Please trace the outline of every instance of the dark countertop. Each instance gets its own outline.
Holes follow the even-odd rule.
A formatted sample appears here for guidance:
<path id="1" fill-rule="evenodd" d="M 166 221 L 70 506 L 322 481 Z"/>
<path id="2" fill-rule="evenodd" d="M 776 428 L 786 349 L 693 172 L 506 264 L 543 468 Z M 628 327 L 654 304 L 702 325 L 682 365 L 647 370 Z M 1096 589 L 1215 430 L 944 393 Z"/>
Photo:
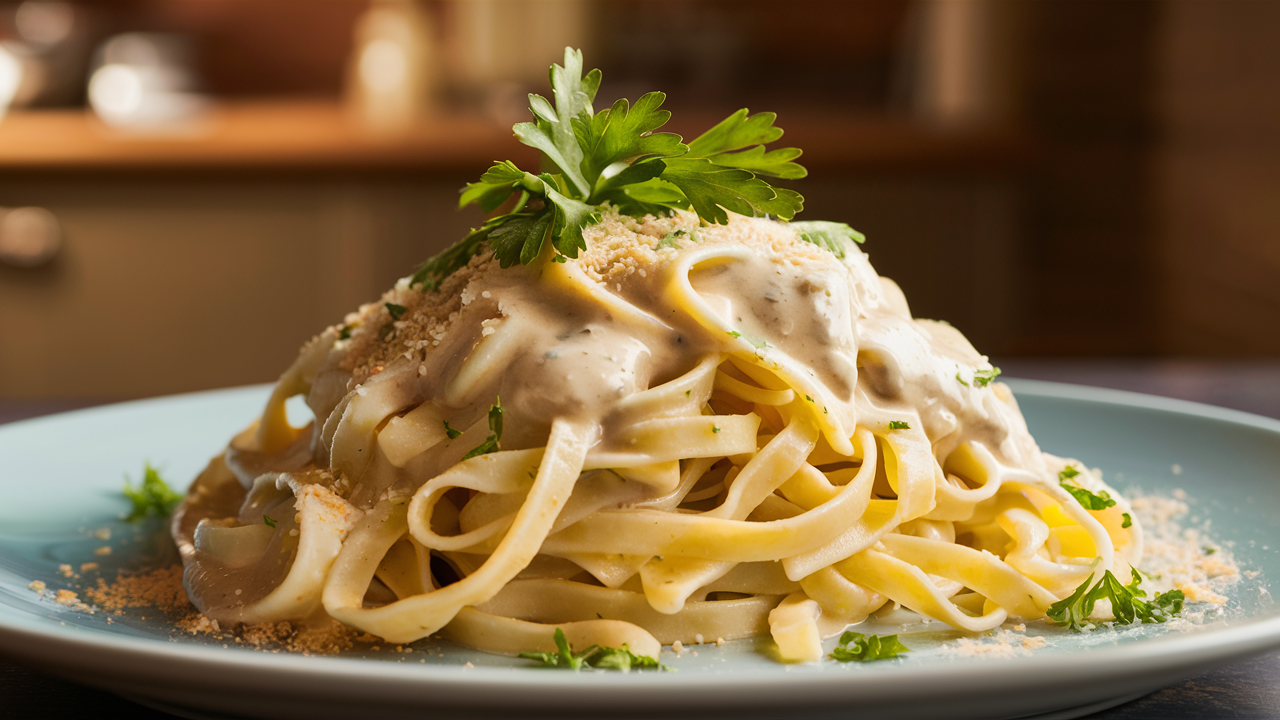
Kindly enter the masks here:
<path id="1" fill-rule="evenodd" d="M 1161 395 L 1227 407 L 1280 419 L 1280 361 L 1241 362 L 1118 360 L 1092 361 L 1070 360 L 997 360 L 1009 377 L 1059 381 Z M 1196 718 L 1280 718 L 1280 650 L 1222 667 L 1165 688 L 1147 696 L 1088 717 L 1094 720 L 1129 720 L 1139 718 L 1191 719 Z M 5 717 L 69 717 L 126 715 L 135 720 L 173 717 L 107 693 L 39 672 L 23 665 L 0 660 L 0 706 Z M 0 424 L 96 404 L 82 401 L 0 401 Z"/>

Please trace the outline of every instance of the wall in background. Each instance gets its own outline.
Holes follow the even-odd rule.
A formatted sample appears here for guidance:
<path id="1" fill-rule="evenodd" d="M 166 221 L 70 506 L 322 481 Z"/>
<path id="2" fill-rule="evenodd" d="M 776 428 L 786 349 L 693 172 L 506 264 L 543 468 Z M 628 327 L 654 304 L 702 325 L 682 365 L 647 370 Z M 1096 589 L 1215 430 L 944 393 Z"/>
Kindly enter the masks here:
<path id="1" fill-rule="evenodd" d="M 1280 25 L 1280 3 L 1205 3 L 1181 0 L 1167 4 L 1163 15 L 1159 51 L 1159 115 L 1163 132 L 1155 162 L 1155 209 L 1159 247 L 1154 262 L 1160 269 L 1161 352 L 1183 355 L 1280 355 L 1280 47 L 1275 34 Z"/>
<path id="2" fill-rule="evenodd" d="M 341 96 L 351 68 L 354 24 L 370 4 L 355 0 L 280 0 L 264 8 L 249 0 L 106 0 L 88 5 L 100 35 L 127 30 L 178 32 L 198 38 L 204 87 L 239 117 L 276 118 L 270 132 L 258 133 L 238 119 L 236 140 L 113 136 L 85 120 L 81 97 L 0 122 L 0 208 L 35 204 L 52 210 L 64 230 L 64 252 L 46 268 L 0 268 L 0 397 L 129 397 L 270 380 L 285 367 L 302 341 L 381 291 L 480 220 L 454 209 L 457 188 L 480 173 L 486 162 L 518 151 L 507 127 L 524 117 L 525 91 L 546 92 L 544 72 L 495 54 L 466 74 L 484 32 L 534 32 L 525 16 L 552 13 L 582 20 L 559 29 L 579 38 L 606 76 L 601 102 L 658 88 L 668 91 L 676 132 L 694 134 L 738 107 L 776 111 L 812 171 L 797 187 L 806 195 L 806 218 L 845 221 L 869 234 L 866 248 L 879 270 L 902 284 L 917 315 L 952 320 L 987 354 L 1010 356 L 1280 355 L 1280 145 L 1280 49 L 1269 34 L 1280 22 L 1277 4 L 1066 0 L 875 0 L 871 2 L 651 1 L 426 2 L 439 71 L 435 109 L 403 138 L 370 138 L 345 125 Z M 32 160 L 15 128 L 79 127 L 75 144 L 55 137 L 45 160 Z M 290 96 L 318 96 L 317 111 L 276 106 Z M 234 161 L 217 159 L 234 145 Z"/>

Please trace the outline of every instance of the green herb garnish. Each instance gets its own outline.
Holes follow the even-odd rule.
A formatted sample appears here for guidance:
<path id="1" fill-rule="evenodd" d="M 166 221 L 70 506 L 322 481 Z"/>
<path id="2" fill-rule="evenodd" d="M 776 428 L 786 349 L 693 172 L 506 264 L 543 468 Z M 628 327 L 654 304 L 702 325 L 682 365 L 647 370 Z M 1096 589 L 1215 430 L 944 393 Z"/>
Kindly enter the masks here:
<path id="1" fill-rule="evenodd" d="M 592 105 L 602 78 L 598 69 L 585 73 L 581 51 L 566 47 L 564 65 L 551 65 L 552 100 L 530 94 L 531 121 L 512 126 L 517 140 L 542 152 L 550 171 L 536 174 L 522 170 L 510 161 L 498 162 L 462 190 L 460 206 L 477 205 L 491 213 L 515 198 L 505 213 L 491 218 L 447 250 L 423 264 L 409 282 L 429 290 L 464 265 L 488 243 L 502 267 L 532 263 L 550 240 L 556 261 L 575 256 L 586 246 L 582 229 L 599 221 L 607 203 L 628 216 L 669 215 L 676 210 L 693 210 L 703 223 L 726 224 L 729 213 L 791 220 L 803 207 L 803 197 L 794 191 L 775 187 L 762 178 L 801 179 L 808 172 L 794 161 L 802 154 L 798 148 L 765 149 L 784 134 L 775 124 L 776 114 L 739 110 L 686 145 L 680 135 L 658 132 L 670 119 L 663 92 L 647 92 L 632 105 L 624 98 L 597 113 Z M 800 238 L 844 256 L 848 241 L 862 242 L 863 236 L 842 223 L 804 222 L 793 225 Z M 658 244 L 673 247 L 683 231 L 674 231 Z"/>
<path id="2" fill-rule="evenodd" d="M 481 444 L 467 453 L 462 460 L 466 460 L 481 455 L 490 453 L 500 450 L 499 444 L 503 431 L 503 409 L 500 404 L 500 398 L 496 398 L 488 413 L 488 424 L 491 432 Z"/>
<path id="3" fill-rule="evenodd" d="M 839 258 L 844 258 L 849 240 L 860 244 L 865 242 L 865 235 L 842 223 L 818 221 L 791 222 L 791 228 L 796 231 L 801 239 L 829 250 Z"/>
<path id="4" fill-rule="evenodd" d="M 712 433 L 717 434 L 721 432 L 721 429 L 717 426 L 712 425 Z"/>
<path id="5" fill-rule="evenodd" d="M 1070 596 L 1050 606 L 1046 615 L 1057 624 L 1076 632 L 1092 630 L 1096 626 L 1089 619 L 1097 602 L 1104 599 L 1110 600 L 1116 624 L 1131 624 L 1138 621 L 1145 623 L 1163 623 L 1181 612 L 1185 598 L 1184 594 L 1179 590 L 1158 593 L 1149 601 L 1144 600 L 1147 593 L 1140 588 L 1141 576 L 1136 569 L 1131 569 L 1132 583 L 1123 586 L 1110 570 L 1106 571 L 1102 579 L 1090 589 L 1094 576 L 1090 575 Z"/>
<path id="6" fill-rule="evenodd" d="M 1132 526 L 1132 516 L 1128 513 L 1122 513 L 1123 520 L 1122 524 L 1122 528 L 1128 528 Z"/>
<path id="7" fill-rule="evenodd" d="M 655 249 L 661 249 L 666 247 L 679 248 L 678 239 L 689 235 L 684 229 L 676 229 L 666 235 L 657 245 Z"/>
<path id="8" fill-rule="evenodd" d="M 961 377 L 958 371 L 955 377 L 958 382 L 967 387 L 969 387 L 969 383 L 967 382 Z"/>
<path id="9" fill-rule="evenodd" d="M 866 635 L 850 631 L 842 635 L 837 646 L 830 655 L 833 659 L 843 662 L 866 662 L 890 659 L 911 651 L 911 650 L 900 642 L 897 635 Z"/>
<path id="10" fill-rule="evenodd" d="M 900 421 L 894 420 L 889 423 L 889 430 L 905 429 L 909 429 L 910 427 L 909 423 L 905 421 Z"/>
<path id="11" fill-rule="evenodd" d="M 271 528 L 276 528 L 276 521 L 268 515 L 263 514 L 262 518 L 265 525 Z"/>
<path id="12" fill-rule="evenodd" d="M 567 668 L 576 671 L 586 668 L 617 670 L 625 673 L 634 668 L 641 669 L 660 669 L 664 667 L 653 657 L 636 655 L 625 645 L 621 648 L 610 648 L 593 645 L 579 653 L 573 653 L 561 628 L 556 628 L 554 638 L 557 648 L 555 652 L 522 652 L 518 657 L 537 661 L 551 667 Z"/>
<path id="13" fill-rule="evenodd" d="M 393 320 L 398 320 L 402 318 L 407 311 L 407 307 L 393 303 L 384 303 L 384 305 Z"/>
<path id="14" fill-rule="evenodd" d="M 132 512 L 125 519 L 131 522 L 152 514 L 160 516 L 167 515 L 183 498 L 182 494 L 173 491 L 161 477 L 156 469 L 148 463 L 144 465 L 144 476 L 139 486 L 135 489 L 126 475 L 123 493 L 133 504 Z"/>
<path id="15" fill-rule="evenodd" d="M 975 372 L 973 380 L 974 385 L 980 387 L 985 387 L 997 377 L 1001 374 L 1000 368 L 992 366 L 992 368 Z"/>
<path id="16" fill-rule="evenodd" d="M 462 434 L 462 431 L 452 428 L 446 419 L 443 423 L 447 437 L 450 439 L 454 439 L 458 437 Z"/>
<path id="17" fill-rule="evenodd" d="M 1106 490 L 1096 494 L 1075 484 L 1067 482 L 1081 473 L 1072 466 L 1068 466 L 1058 473 L 1061 487 L 1073 496 L 1081 506 L 1088 510 L 1097 511 L 1116 505 L 1116 502 Z M 1122 527 L 1129 527 L 1132 519 L 1125 513 L 1126 523 Z"/>
<path id="18" fill-rule="evenodd" d="M 352 334 L 353 325 L 344 325 L 340 330 L 338 336 L 338 340 L 345 340 L 350 338 Z"/>
<path id="19" fill-rule="evenodd" d="M 1205 546 L 1201 548 L 1205 555 L 1211 555 L 1217 552 L 1217 549 L 1212 547 Z"/>

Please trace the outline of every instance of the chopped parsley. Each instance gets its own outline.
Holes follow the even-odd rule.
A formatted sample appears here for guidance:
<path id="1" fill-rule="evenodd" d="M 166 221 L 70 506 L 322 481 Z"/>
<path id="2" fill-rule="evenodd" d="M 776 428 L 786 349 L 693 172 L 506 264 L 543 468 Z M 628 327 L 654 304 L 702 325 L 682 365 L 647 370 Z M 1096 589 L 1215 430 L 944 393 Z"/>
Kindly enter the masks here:
<path id="1" fill-rule="evenodd" d="M 593 645 L 579 653 L 572 652 L 562 629 L 556 628 L 554 638 L 557 648 L 556 652 L 528 652 L 520 653 L 519 657 L 540 662 L 550 667 L 565 668 L 578 671 L 584 668 L 629 672 L 633 669 L 666 669 L 653 657 L 637 655 L 631 652 L 625 644 L 622 648 L 612 648 Z"/>
<path id="2" fill-rule="evenodd" d="M 393 320 L 399 320 L 404 316 L 407 311 L 407 307 L 393 303 L 384 303 L 384 305 Z"/>
<path id="3" fill-rule="evenodd" d="M 1147 593 L 1140 588 L 1141 577 L 1137 569 L 1131 569 L 1132 583 L 1123 586 L 1110 570 L 1090 589 L 1094 576 L 1090 575 L 1070 596 L 1050 606 L 1046 615 L 1057 624 L 1076 632 L 1092 630 L 1096 626 L 1089 619 L 1097 602 L 1104 599 L 1110 600 L 1116 624 L 1131 624 L 1139 621 L 1145 624 L 1154 623 L 1163 623 L 1181 612 L 1185 598 L 1184 594 L 1179 590 L 1158 593 L 1149 601 L 1145 600 Z"/>
<path id="4" fill-rule="evenodd" d="M 830 655 L 833 659 L 843 662 L 867 662 L 890 659 L 912 651 L 900 642 L 897 635 L 866 635 L 851 631 L 842 635 L 837 646 Z"/>
<path id="5" fill-rule="evenodd" d="M 424 263 L 409 282 L 430 291 L 488 245 L 503 268 L 535 261 L 549 241 L 557 261 L 576 256 L 586 245 L 582 229 L 598 222 L 607 204 L 629 216 L 670 215 L 676 210 L 693 210 L 703 223 L 726 224 L 729 212 L 788 221 L 803 209 L 803 196 L 792 190 L 774 186 L 764 178 L 799 179 L 808 171 L 794 161 L 802 154 L 798 148 L 765 149 L 783 135 L 772 112 L 752 114 L 743 108 L 686 144 L 679 135 L 659 131 L 670 119 L 663 92 L 648 92 L 631 105 L 625 98 L 597 112 L 593 105 L 601 80 L 600 70 L 585 71 L 581 52 L 567 47 L 563 64 L 550 68 L 552 99 L 530 94 L 531 120 L 512 127 L 518 141 L 543 153 L 549 171 L 533 174 L 508 161 L 498 162 L 461 191 L 460 206 L 477 205 L 489 213 L 515 198 L 505 213 L 490 218 L 446 251 Z M 792 224 L 800 238 L 843 257 L 849 241 L 861 243 L 863 235 L 840 223 L 804 222 Z M 675 246 L 682 230 L 666 236 L 658 246 Z"/>
<path id="6" fill-rule="evenodd" d="M 712 433 L 717 434 L 721 432 L 721 429 L 717 426 L 713 425 L 712 428 Z"/>
<path id="7" fill-rule="evenodd" d="M 739 338 L 741 337 L 741 333 L 736 331 L 727 331 L 727 333 L 731 336 L 735 338 Z"/>
<path id="8" fill-rule="evenodd" d="M 1217 552 L 1217 549 L 1212 547 L 1205 546 L 1201 548 L 1205 555 L 1211 555 Z"/>
<path id="9" fill-rule="evenodd" d="M 906 429 L 910 429 L 909 422 L 903 421 L 894 420 L 889 423 L 889 430 Z"/>
<path id="10" fill-rule="evenodd" d="M 689 235 L 684 229 L 676 229 L 666 235 L 658 244 L 655 249 L 661 249 L 666 247 L 679 248 L 678 239 Z"/>
<path id="11" fill-rule="evenodd" d="M 171 489 L 161 477 L 156 469 L 148 463 L 144 465 L 144 477 L 137 488 L 134 488 L 130 479 L 126 475 L 123 493 L 133 504 L 132 510 L 125 520 L 132 522 L 152 514 L 160 516 L 166 515 L 181 501 L 183 496 Z"/>
<path id="12" fill-rule="evenodd" d="M 813 398 L 810 395 L 806 394 L 805 397 L 808 402 L 814 402 Z"/>
<path id="13" fill-rule="evenodd" d="M 1132 526 L 1132 516 L 1128 513 L 1122 513 L 1123 521 L 1121 527 L 1124 528 L 1128 528 Z"/>
<path id="14" fill-rule="evenodd" d="M 1073 483 L 1067 482 L 1081 473 L 1072 466 L 1068 466 L 1058 473 L 1061 487 L 1073 496 L 1081 506 L 1088 510 L 1095 511 L 1102 510 L 1113 506 L 1117 503 L 1106 490 L 1096 494 Z M 1129 527 L 1132 519 L 1126 514 L 1126 523 L 1122 527 Z"/>
<path id="15" fill-rule="evenodd" d="M 265 525 L 271 528 L 276 528 L 276 521 L 268 515 L 263 514 L 262 518 Z"/>
<path id="16" fill-rule="evenodd" d="M 820 221 L 791 222 L 790 226 L 802 240 L 827 249 L 840 258 L 844 258 L 850 241 L 860 244 L 865 243 L 865 235 L 843 223 Z"/>
<path id="17" fill-rule="evenodd" d="M 495 452 L 500 449 L 499 444 L 503 430 L 503 409 L 500 404 L 500 398 L 497 398 L 488 413 L 488 420 L 490 433 L 482 443 L 467 453 L 462 460 L 466 460 L 481 455 Z"/>
<path id="18" fill-rule="evenodd" d="M 957 372 L 955 377 L 958 382 L 967 387 L 969 387 L 969 383 L 964 380 L 961 376 L 959 372 Z"/>
<path id="19" fill-rule="evenodd" d="M 992 368 L 975 372 L 973 380 L 974 385 L 980 387 L 986 387 L 997 377 L 1001 374 L 1001 369 L 993 366 Z"/>
<path id="20" fill-rule="evenodd" d="M 458 437 L 462 434 L 462 431 L 452 428 L 446 419 L 443 423 L 446 434 L 449 439 L 454 439 Z"/>
<path id="21" fill-rule="evenodd" d="M 685 393 L 686 397 L 691 397 L 691 390 L 686 390 Z"/>
<path id="22" fill-rule="evenodd" d="M 338 336 L 338 340 L 345 340 L 350 338 L 352 333 L 353 325 L 344 325 L 340 330 Z"/>

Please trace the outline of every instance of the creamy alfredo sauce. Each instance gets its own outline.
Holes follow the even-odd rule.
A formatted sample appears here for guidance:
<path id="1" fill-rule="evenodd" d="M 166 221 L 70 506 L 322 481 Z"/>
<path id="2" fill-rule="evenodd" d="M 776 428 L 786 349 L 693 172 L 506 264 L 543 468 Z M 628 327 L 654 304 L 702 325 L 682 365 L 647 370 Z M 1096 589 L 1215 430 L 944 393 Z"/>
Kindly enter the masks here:
<path id="1" fill-rule="evenodd" d="M 1001 463 L 1048 481 L 1050 474 L 1007 388 L 996 382 L 985 388 L 974 381 L 975 372 L 990 367 L 959 332 L 944 323 L 912 319 L 902 292 L 891 280 L 877 276 L 862 250 L 849 246 L 845 259 L 798 239 L 783 223 L 736 217 L 728 225 L 694 229 L 689 218 L 639 221 L 612 215 L 587 232 L 589 251 L 557 268 L 550 263 L 499 269 L 496 262 L 478 259 L 452 285 L 465 284 L 456 303 L 436 297 L 451 287 L 427 294 L 402 282 L 382 300 L 407 308 L 402 320 L 394 321 L 383 304 L 370 304 L 348 319 L 353 337 L 336 342 L 307 396 L 320 432 L 347 396 L 379 383 L 393 383 L 403 411 L 431 401 L 452 428 L 482 428 L 487 409 L 499 397 L 505 410 L 503 450 L 542 446 L 554 417 L 569 417 L 598 424 L 603 445 L 618 433 L 613 412 L 621 399 L 684 373 L 710 354 L 752 353 L 766 359 L 833 413 L 846 438 L 857 424 L 877 426 L 905 417 L 924 428 L 941 465 L 952 450 L 971 439 L 987 447 Z M 667 301 L 670 286 L 687 280 L 705 305 L 688 313 Z M 351 501 L 367 508 L 381 493 L 354 492 Z M 674 229 L 686 229 L 684 241 L 660 243 Z"/>

